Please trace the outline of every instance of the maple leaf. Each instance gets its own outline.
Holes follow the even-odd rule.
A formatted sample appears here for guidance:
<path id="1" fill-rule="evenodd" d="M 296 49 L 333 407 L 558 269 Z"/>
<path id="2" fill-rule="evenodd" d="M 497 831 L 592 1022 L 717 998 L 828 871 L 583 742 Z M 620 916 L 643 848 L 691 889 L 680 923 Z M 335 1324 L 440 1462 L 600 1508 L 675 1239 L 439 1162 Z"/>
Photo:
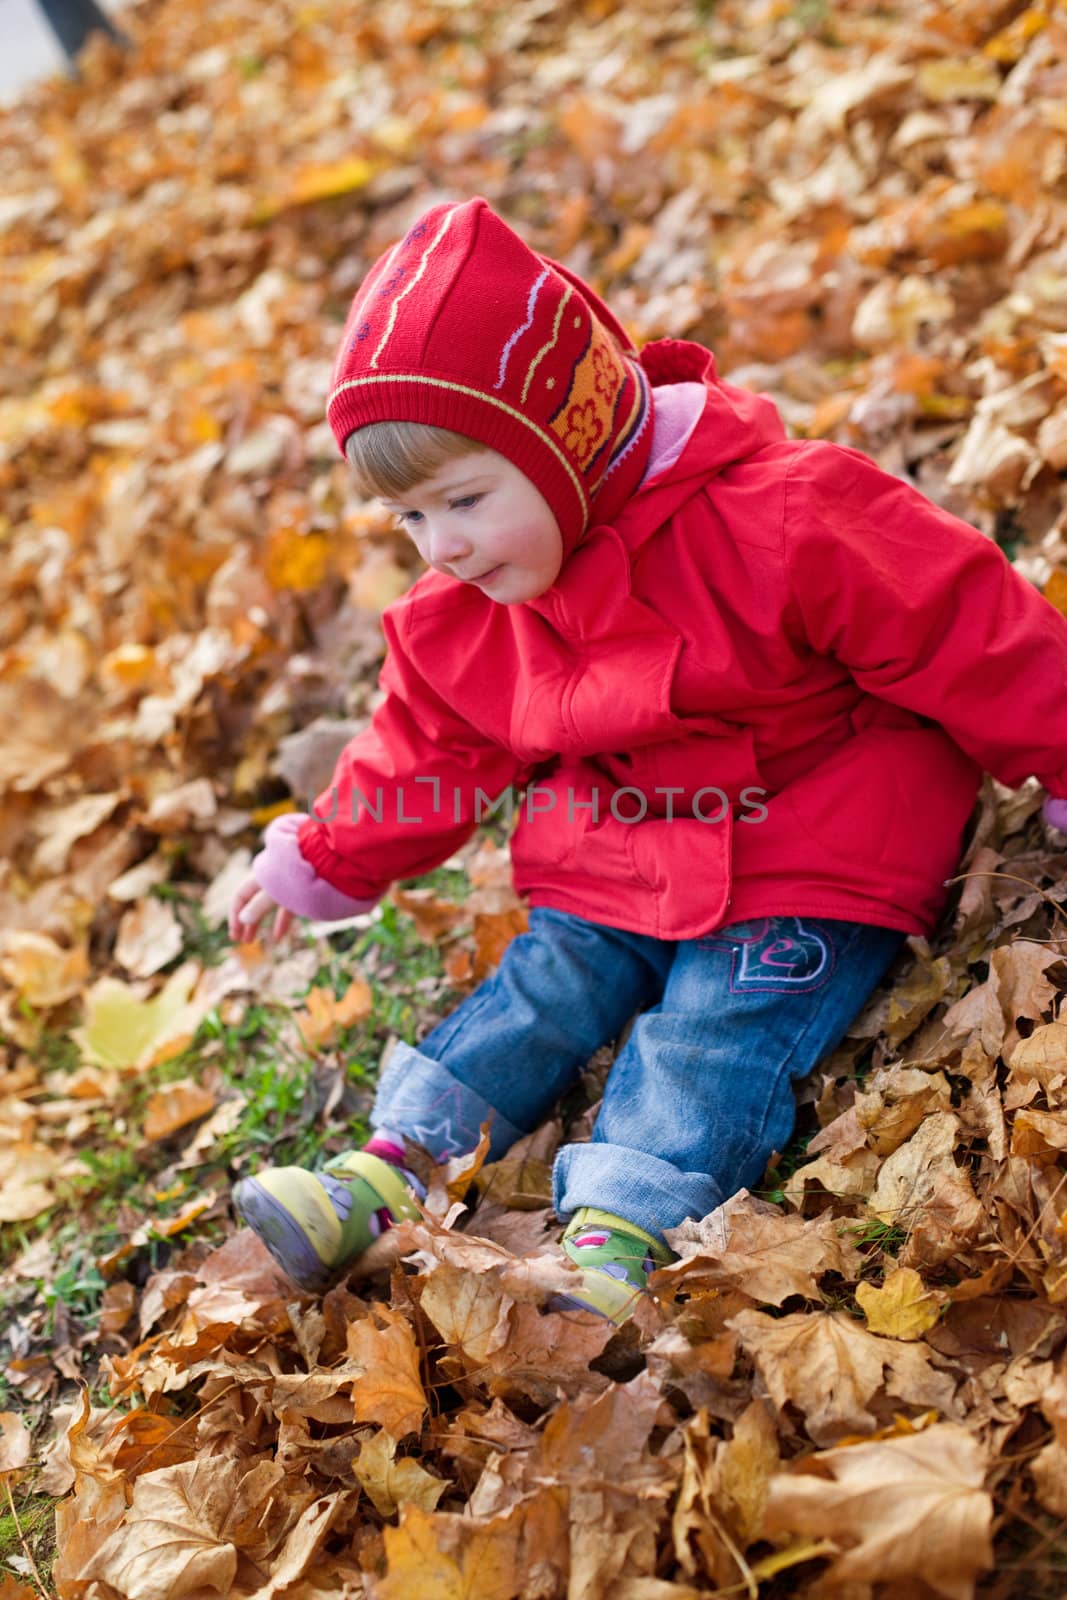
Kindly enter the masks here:
<path id="1" fill-rule="evenodd" d="M 141 1600 L 174 1600 L 195 1590 L 212 1589 L 224 1595 L 231 1590 L 237 1569 L 237 1549 L 225 1532 L 238 1484 L 247 1468 L 236 1462 L 209 1457 L 146 1473 L 135 1483 L 132 1503 L 122 1525 L 100 1546 L 78 1575 L 81 1582 L 102 1581 L 122 1595 L 138 1595 Z"/>
<path id="2" fill-rule="evenodd" d="M 842 1313 L 793 1314 L 779 1319 L 754 1310 L 743 1310 L 727 1324 L 738 1332 L 780 1413 L 789 1402 L 803 1415 L 809 1436 L 818 1444 L 827 1444 L 847 1434 L 873 1431 L 877 1421 L 866 1405 L 883 1386 L 886 1392 L 912 1405 L 947 1412 L 952 1408 L 955 1384 L 951 1376 L 934 1368 L 927 1347 L 873 1336 Z"/>
<path id="3" fill-rule="evenodd" d="M 856 1299 L 865 1315 L 871 1333 L 907 1340 L 917 1339 L 937 1322 L 940 1312 L 940 1298 L 926 1289 L 918 1273 L 908 1267 L 898 1267 L 888 1274 L 881 1288 L 865 1281 L 857 1286 Z"/>
<path id="4" fill-rule="evenodd" d="M 816 1279 L 831 1270 L 848 1279 L 858 1271 L 862 1258 L 836 1218 L 828 1214 L 811 1221 L 782 1212 L 742 1191 L 700 1222 L 686 1221 L 664 1235 L 681 1260 L 658 1273 L 655 1285 L 679 1282 L 689 1287 L 695 1282 L 741 1289 L 755 1301 L 778 1305 L 793 1294 L 819 1302 L 823 1298 Z"/>
<path id="5" fill-rule="evenodd" d="M 387 1574 L 375 1584 L 375 1600 L 449 1600 L 514 1600 L 515 1595 L 555 1592 L 547 1585 L 567 1573 L 568 1559 L 564 1493 L 557 1488 L 543 1487 L 497 1518 L 461 1517 L 451 1513 L 427 1512 L 413 1506 L 402 1508 L 399 1527 L 384 1529 Z"/>
<path id="6" fill-rule="evenodd" d="M 919 1579 L 948 1600 L 972 1600 L 976 1575 L 992 1565 L 992 1499 L 983 1487 L 987 1458 L 977 1439 L 963 1427 L 942 1422 L 914 1435 L 854 1444 L 803 1458 L 796 1473 L 778 1475 L 771 1481 L 765 1531 L 772 1538 L 788 1532 L 827 1534 L 846 1549 L 833 1562 L 828 1575 L 835 1584 Z"/>
<path id="7" fill-rule="evenodd" d="M 353 1465 L 354 1474 L 371 1499 L 377 1511 L 384 1517 L 392 1516 L 401 1505 L 411 1504 L 427 1511 L 434 1511 L 441 1495 L 449 1485 L 448 1480 L 433 1476 L 411 1458 L 395 1459 L 396 1440 L 383 1428 L 370 1440 L 364 1443 Z"/>
<path id="8" fill-rule="evenodd" d="M 309 1049 L 316 1050 L 334 1041 L 339 1030 L 366 1019 L 373 1009 L 373 998 L 370 986 L 365 979 L 355 978 L 340 998 L 335 998 L 330 989 L 314 986 L 305 997 L 305 1009 L 295 1013 L 295 1019 L 302 1038 Z"/>
<path id="9" fill-rule="evenodd" d="M 102 977 L 87 993 L 87 1015 L 84 1025 L 71 1031 L 87 1063 L 123 1070 L 144 1070 L 179 1053 L 192 1038 L 204 1012 L 190 998 L 200 970 L 196 962 L 188 962 L 171 974 L 158 994 L 147 1000 L 141 988 L 132 988 L 114 978 Z"/>
<path id="10" fill-rule="evenodd" d="M 362 1375 L 354 1381 L 352 1390 L 356 1420 L 378 1422 L 397 1440 L 418 1429 L 429 1404 L 421 1382 L 419 1354 L 410 1322 L 401 1314 L 384 1307 L 375 1307 L 370 1315 L 349 1325 L 347 1352 L 362 1369 Z"/>

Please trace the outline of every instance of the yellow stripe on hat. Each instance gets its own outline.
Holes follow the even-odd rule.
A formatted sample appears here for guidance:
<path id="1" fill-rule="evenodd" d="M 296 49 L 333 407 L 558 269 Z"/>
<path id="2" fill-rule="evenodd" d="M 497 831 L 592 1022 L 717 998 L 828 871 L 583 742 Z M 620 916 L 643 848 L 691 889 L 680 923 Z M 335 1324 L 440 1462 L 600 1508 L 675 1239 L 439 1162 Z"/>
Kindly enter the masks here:
<path id="1" fill-rule="evenodd" d="M 327 415 L 334 402 L 344 391 L 367 385 L 387 383 L 416 383 L 424 387 L 432 387 L 471 396 L 504 412 L 534 433 L 550 450 L 564 470 L 575 489 L 584 521 L 587 505 L 587 494 L 582 481 L 557 442 L 527 416 L 506 402 L 475 388 L 447 380 L 434 378 L 419 374 L 386 373 L 369 377 L 347 380 L 336 388 L 330 395 L 327 402 Z"/>
<path id="2" fill-rule="evenodd" d="M 552 338 L 538 352 L 534 358 L 527 372 L 521 395 L 522 404 L 526 402 L 531 382 L 535 371 L 542 359 L 557 343 L 563 312 L 574 291 L 568 286 L 557 310 L 552 333 Z"/>
<path id="3" fill-rule="evenodd" d="M 456 214 L 460 207 L 456 206 L 446 214 L 444 221 L 436 236 L 424 253 L 417 271 L 412 279 L 393 301 L 385 331 L 369 363 L 372 368 L 377 367 L 379 357 L 391 337 L 400 303 L 419 282 L 432 255 L 449 229 Z"/>

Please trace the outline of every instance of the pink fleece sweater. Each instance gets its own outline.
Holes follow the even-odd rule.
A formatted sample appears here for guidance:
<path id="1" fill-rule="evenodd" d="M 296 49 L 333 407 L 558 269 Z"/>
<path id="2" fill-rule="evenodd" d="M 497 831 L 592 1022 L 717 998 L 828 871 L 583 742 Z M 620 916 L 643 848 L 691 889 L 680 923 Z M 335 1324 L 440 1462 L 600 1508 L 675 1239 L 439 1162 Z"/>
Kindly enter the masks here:
<path id="1" fill-rule="evenodd" d="M 274 819 L 265 830 L 262 851 L 254 857 L 251 869 L 258 884 L 277 904 L 299 916 L 318 921 L 338 921 L 369 911 L 377 901 L 350 898 L 323 879 L 299 851 L 296 835 L 305 818 L 304 813 L 290 813 Z M 643 483 L 649 482 L 676 462 L 702 413 L 705 402 L 704 385 L 687 382 L 653 388 L 653 429 L 650 456 Z"/>

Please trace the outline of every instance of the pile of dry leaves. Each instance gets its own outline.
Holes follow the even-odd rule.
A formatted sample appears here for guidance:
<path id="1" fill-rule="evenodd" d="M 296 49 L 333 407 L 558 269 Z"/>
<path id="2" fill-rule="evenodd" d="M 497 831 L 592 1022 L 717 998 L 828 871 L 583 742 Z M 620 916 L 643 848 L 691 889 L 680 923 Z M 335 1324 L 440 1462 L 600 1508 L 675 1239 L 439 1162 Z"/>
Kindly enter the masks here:
<path id="1" fill-rule="evenodd" d="M 330 362 L 352 290 L 371 260 L 435 199 L 482 193 L 541 249 L 594 279 L 640 340 L 674 333 L 710 344 L 727 378 L 771 394 L 794 433 L 856 446 L 1004 544 L 1025 575 L 1067 610 L 1067 93 L 1067 16 L 1056 2 L 761 0 L 693 4 L 322 0 L 145 0 L 122 15 L 132 52 L 94 40 L 77 83 L 48 83 L 0 114 L 0 1202 L 7 1257 L 0 1287 L 49 1277 L 49 1239 L 101 1109 L 120 1122 L 133 1084 L 185 1047 L 212 1010 L 237 1022 L 255 1000 L 302 997 L 319 959 L 310 946 L 279 960 L 250 945 L 214 965 L 192 954 L 165 885 L 187 885 L 216 929 L 265 821 L 318 789 L 374 697 L 381 609 L 414 575 L 402 542 L 354 494 L 322 416 Z M 885 983 L 808 1087 L 804 1164 L 771 1175 L 775 1203 L 747 1194 L 671 1236 L 679 1256 L 625 1328 L 541 1309 L 568 1270 L 555 1256 L 547 1173 L 565 1127 L 556 1119 L 490 1167 L 478 1155 L 433 1176 L 423 1220 L 396 1229 L 372 1273 L 315 1301 L 297 1298 L 247 1232 L 213 1247 L 195 1229 L 214 1195 L 190 1200 L 155 1229 L 188 1242 L 143 1284 L 125 1274 L 136 1236 L 112 1257 L 97 1349 L 109 1393 L 68 1398 L 76 1363 L 40 1348 L 41 1319 L 9 1334 L 8 1403 L 56 1401 L 49 1442 L 0 1417 L 0 1478 L 57 1497 L 60 1600 L 328 1600 L 671 1600 L 714 1595 L 876 1600 L 1060 1595 L 1067 1569 L 1067 1019 L 1067 854 L 1041 830 L 1037 785 L 1012 793 L 987 779 L 951 903 L 933 940 L 910 939 Z M 453 983 L 476 982 L 523 915 L 491 882 L 472 932 L 455 939 L 458 911 L 427 896 L 403 899 L 432 939 L 448 930 Z M 233 1122 L 234 1103 L 195 1082 L 161 1085 L 146 1139 L 188 1130 L 186 1181 Z M 299 1034 L 312 1049 L 369 1002 L 357 976 L 347 998 L 303 998 Z M 0 1578 L 1 1600 L 51 1592 L 26 1556 Z M 53 1067 L 42 1041 L 66 1031 L 79 1063 Z"/>

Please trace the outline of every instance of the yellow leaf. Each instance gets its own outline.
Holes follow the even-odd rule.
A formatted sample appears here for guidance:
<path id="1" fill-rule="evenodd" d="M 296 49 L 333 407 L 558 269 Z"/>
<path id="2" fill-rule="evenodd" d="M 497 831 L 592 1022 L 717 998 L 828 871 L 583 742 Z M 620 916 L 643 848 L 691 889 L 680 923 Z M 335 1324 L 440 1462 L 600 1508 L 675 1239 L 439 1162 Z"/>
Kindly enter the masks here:
<path id="1" fill-rule="evenodd" d="M 135 989 L 112 977 L 103 977 L 88 991 L 86 1024 L 71 1031 L 85 1062 L 120 1070 L 143 1070 L 180 1052 L 191 1038 L 199 1021 L 199 1011 L 188 1003 L 198 974 L 196 963 L 187 963 L 169 976 L 164 988 L 152 999 L 142 999 Z"/>
<path id="2" fill-rule="evenodd" d="M 1045 598 L 1063 614 L 1067 617 L 1067 572 L 1059 568 L 1055 568 L 1051 573 L 1042 591 Z"/>
<path id="3" fill-rule="evenodd" d="M 352 1390 L 356 1420 L 379 1423 L 395 1440 L 418 1430 L 428 1405 L 420 1374 L 419 1355 L 411 1325 L 404 1316 L 385 1307 L 376 1306 L 374 1314 L 349 1325 L 347 1339 L 347 1352 L 363 1369 L 363 1374 L 354 1381 Z M 374 1317 L 385 1325 L 379 1326 Z"/>
<path id="4" fill-rule="evenodd" d="M 966 236 L 978 233 L 995 233 L 1006 227 L 1007 215 L 1005 208 L 998 202 L 990 200 L 980 200 L 955 208 L 946 214 L 944 221 L 945 231 L 951 236 Z"/>
<path id="5" fill-rule="evenodd" d="M 361 157 L 348 157 L 332 163 L 307 165 L 294 174 L 287 190 L 279 198 L 266 198 L 257 205 L 253 213 L 253 220 L 257 222 L 267 221 L 290 206 L 307 204 L 351 193 L 367 186 L 378 169 L 374 164 Z"/>
<path id="6" fill-rule="evenodd" d="M 937 59 L 921 62 L 918 67 L 917 76 L 920 91 L 930 100 L 938 102 L 966 99 L 996 100 L 1000 94 L 1001 76 L 990 62 L 980 57 L 967 60 L 953 60 Z"/>
<path id="7" fill-rule="evenodd" d="M 329 571 L 331 562 L 331 546 L 325 535 L 317 532 L 303 532 L 296 526 L 283 526 L 270 535 L 265 549 L 264 570 L 267 578 L 274 590 L 283 591 L 307 592 L 319 587 Z"/>
<path id="8" fill-rule="evenodd" d="M 865 1282 L 858 1284 L 856 1298 L 864 1313 L 868 1327 L 872 1333 L 905 1340 L 917 1339 L 937 1322 L 940 1311 L 939 1298 L 926 1289 L 919 1274 L 911 1268 L 896 1268 L 888 1275 L 880 1288 Z"/>
<path id="9" fill-rule="evenodd" d="M 1049 16 L 1032 7 L 1014 18 L 1009 24 L 985 43 L 982 53 L 993 60 L 1009 64 L 1013 64 L 1019 60 L 1030 40 L 1049 24 Z"/>
<path id="10" fill-rule="evenodd" d="M 396 1440 L 383 1429 L 362 1447 L 359 1457 L 352 1465 L 356 1477 L 371 1499 L 377 1511 L 384 1517 L 392 1516 L 401 1504 L 413 1504 L 433 1512 L 441 1495 L 449 1485 L 448 1480 L 438 1478 L 425 1471 L 414 1459 L 406 1458 L 395 1461 Z"/>
<path id="11" fill-rule="evenodd" d="M 547 1582 L 538 1592 L 559 1592 L 567 1565 L 567 1531 L 562 1506 L 565 1490 L 543 1487 L 511 1507 L 507 1512 L 493 1518 L 425 1511 L 412 1505 L 403 1510 L 399 1526 L 383 1529 L 388 1572 L 374 1583 L 376 1600 L 495 1600 L 512 1600 L 515 1595 L 532 1591 L 528 1586 L 534 1567 Z"/>

